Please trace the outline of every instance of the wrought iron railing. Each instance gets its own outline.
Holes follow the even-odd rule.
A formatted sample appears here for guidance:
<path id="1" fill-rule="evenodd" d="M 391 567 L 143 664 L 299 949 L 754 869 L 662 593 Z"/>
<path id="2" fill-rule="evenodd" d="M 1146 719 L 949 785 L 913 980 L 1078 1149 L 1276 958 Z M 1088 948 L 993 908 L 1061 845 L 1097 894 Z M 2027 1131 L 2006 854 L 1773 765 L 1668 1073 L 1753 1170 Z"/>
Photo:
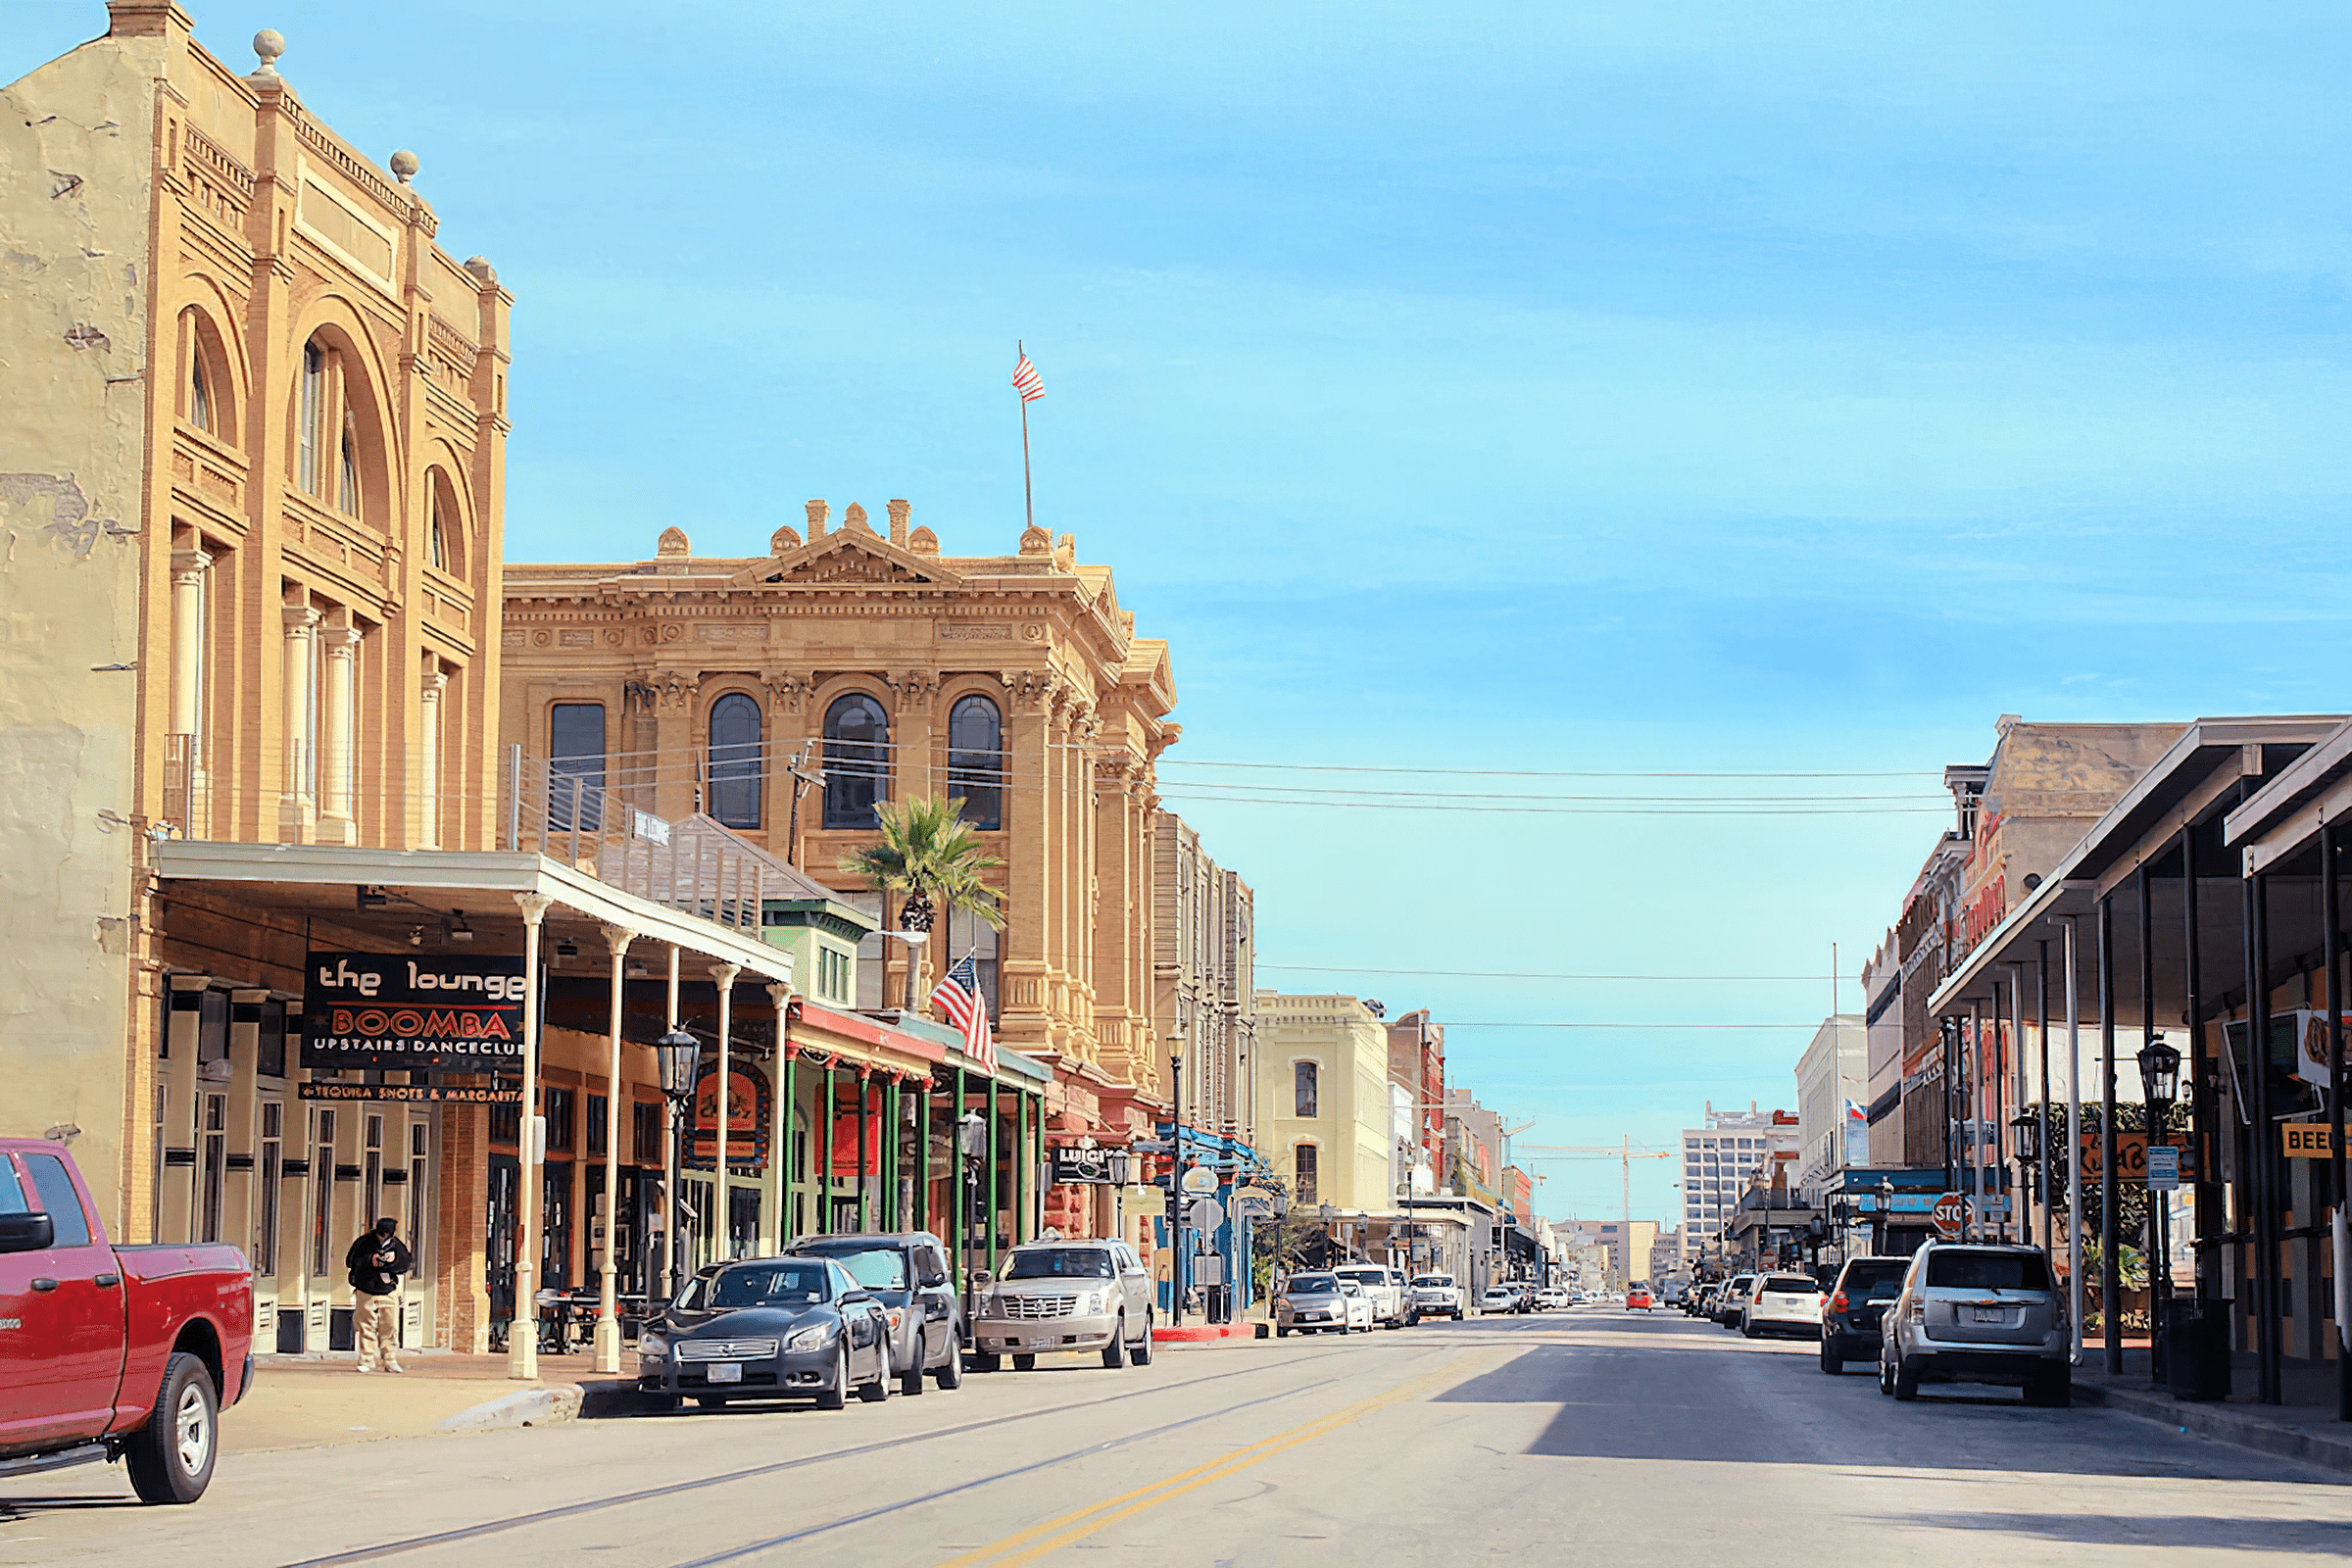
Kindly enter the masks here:
<path id="1" fill-rule="evenodd" d="M 510 751 L 502 794 L 503 844 L 510 850 L 535 852 L 577 868 L 608 885 L 721 924 L 756 932 L 772 868 L 766 858 L 704 815 L 673 822 L 642 808 L 631 798 L 638 790 L 611 788 L 587 772 L 566 767 L 563 761 L 524 756 L 518 747 Z"/>

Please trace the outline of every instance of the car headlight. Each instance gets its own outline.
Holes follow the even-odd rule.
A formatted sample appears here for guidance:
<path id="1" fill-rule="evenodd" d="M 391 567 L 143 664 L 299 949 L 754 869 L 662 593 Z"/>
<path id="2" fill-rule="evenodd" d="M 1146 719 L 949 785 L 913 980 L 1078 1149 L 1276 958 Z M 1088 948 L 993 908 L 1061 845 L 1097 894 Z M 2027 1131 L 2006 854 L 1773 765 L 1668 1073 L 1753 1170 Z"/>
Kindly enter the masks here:
<path id="1" fill-rule="evenodd" d="M 1107 1310 L 1109 1293 L 1104 1290 L 1086 1293 L 1081 1304 L 1082 1314 L 1089 1315 L 1096 1314 Z"/>
<path id="2" fill-rule="evenodd" d="M 832 1339 L 835 1330 L 829 1322 L 804 1328 L 793 1333 L 785 1339 L 784 1347 L 787 1350 L 803 1351 L 820 1348 Z"/>
<path id="3" fill-rule="evenodd" d="M 891 1329 L 894 1333 L 898 1331 L 902 1324 L 905 1314 L 905 1308 L 895 1307 L 888 1309 L 887 1315 Z"/>
<path id="4" fill-rule="evenodd" d="M 662 1359 L 666 1354 L 668 1346 L 664 1337 L 657 1333 L 641 1332 L 637 1344 L 638 1352 L 642 1359 Z"/>

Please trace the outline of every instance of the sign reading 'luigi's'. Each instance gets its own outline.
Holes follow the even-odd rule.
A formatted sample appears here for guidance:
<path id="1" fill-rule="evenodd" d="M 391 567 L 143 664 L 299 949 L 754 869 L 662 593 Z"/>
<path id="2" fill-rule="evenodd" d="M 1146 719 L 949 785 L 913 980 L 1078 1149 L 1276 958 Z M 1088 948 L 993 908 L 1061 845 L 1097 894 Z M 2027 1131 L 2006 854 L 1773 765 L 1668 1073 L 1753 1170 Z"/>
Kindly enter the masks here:
<path id="1" fill-rule="evenodd" d="M 489 1072 L 520 1066 L 526 977 L 520 956 L 394 955 L 311 953 L 306 972 L 301 1066 L 324 1069 L 376 1067 Z"/>

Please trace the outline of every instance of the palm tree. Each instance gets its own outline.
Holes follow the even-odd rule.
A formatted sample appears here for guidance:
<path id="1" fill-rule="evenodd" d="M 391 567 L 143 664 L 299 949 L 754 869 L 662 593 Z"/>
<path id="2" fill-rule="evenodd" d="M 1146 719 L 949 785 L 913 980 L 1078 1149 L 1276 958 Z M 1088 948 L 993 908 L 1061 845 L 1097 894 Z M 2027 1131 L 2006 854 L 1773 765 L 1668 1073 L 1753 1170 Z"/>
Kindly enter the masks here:
<path id="1" fill-rule="evenodd" d="M 843 858 L 842 871 L 862 878 L 877 889 L 897 889 L 906 893 L 901 915 L 902 929 L 930 931 L 938 911 L 961 909 L 999 928 L 1004 921 L 994 891 L 983 881 L 986 873 L 1003 867 L 1003 860 L 987 853 L 962 815 L 963 799 L 917 798 L 902 804 L 883 802 L 874 807 L 880 841 Z M 916 1010 L 916 963 L 910 951 L 906 977 L 906 1011 Z M 942 953 L 942 968 L 951 960 Z"/>

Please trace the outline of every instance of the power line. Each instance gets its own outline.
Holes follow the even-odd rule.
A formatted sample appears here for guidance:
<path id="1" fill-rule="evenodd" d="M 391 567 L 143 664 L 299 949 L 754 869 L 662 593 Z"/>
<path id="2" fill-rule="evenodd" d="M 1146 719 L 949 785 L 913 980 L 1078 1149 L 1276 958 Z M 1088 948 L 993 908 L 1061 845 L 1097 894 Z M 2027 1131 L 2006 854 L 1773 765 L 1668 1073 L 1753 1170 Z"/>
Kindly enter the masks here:
<path id="1" fill-rule="evenodd" d="M 1256 761 L 1220 760 L 1163 756 L 1157 765 L 1327 772 L 1347 772 L 1537 778 L 1795 778 L 1801 779 L 1941 778 L 1940 770 L 1864 771 L 1780 771 L 1756 770 L 1682 771 L 1623 770 L 1515 770 L 1343 764 L 1311 764 Z"/>
<path id="2" fill-rule="evenodd" d="M 1852 976 L 1803 975 L 1683 975 L 1613 973 L 1491 972 L 1445 969 L 1401 969 L 1332 965 L 1260 963 L 1254 964 L 1255 969 L 1390 976 L 1583 981 L 1644 981 L 1667 982 L 1705 981 L 1745 982 L 1780 981 L 1814 983 Z"/>
<path id="3" fill-rule="evenodd" d="M 1553 1021 L 1466 1021 L 1434 1019 L 1448 1030 L 1471 1028 L 1503 1028 L 1626 1031 L 1637 1030 L 1729 1030 L 1738 1031 L 1798 1029 L 1818 1029 L 1822 1025 L 1819 1019 L 1800 1022 L 1687 1022 L 1649 1021 L 1624 1022 Z M 1261 1018 L 1260 1027 L 1269 1027 Z"/>
<path id="4" fill-rule="evenodd" d="M 1178 788 L 1162 790 L 1164 798 L 1195 802 L 1361 809 L 1439 810 L 1523 814 L 1622 814 L 1675 816 L 1767 816 L 1903 814 L 1948 814 L 1951 807 L 1804 807 L 1783 809 L 1761 807 L 1711 808 L 1698 806 L 1652 807 L 1546 806 L 1512 807 L 1393 801 L 1339 801 L 1292 800 L 1247 796 L 1198 794 Z"/>

